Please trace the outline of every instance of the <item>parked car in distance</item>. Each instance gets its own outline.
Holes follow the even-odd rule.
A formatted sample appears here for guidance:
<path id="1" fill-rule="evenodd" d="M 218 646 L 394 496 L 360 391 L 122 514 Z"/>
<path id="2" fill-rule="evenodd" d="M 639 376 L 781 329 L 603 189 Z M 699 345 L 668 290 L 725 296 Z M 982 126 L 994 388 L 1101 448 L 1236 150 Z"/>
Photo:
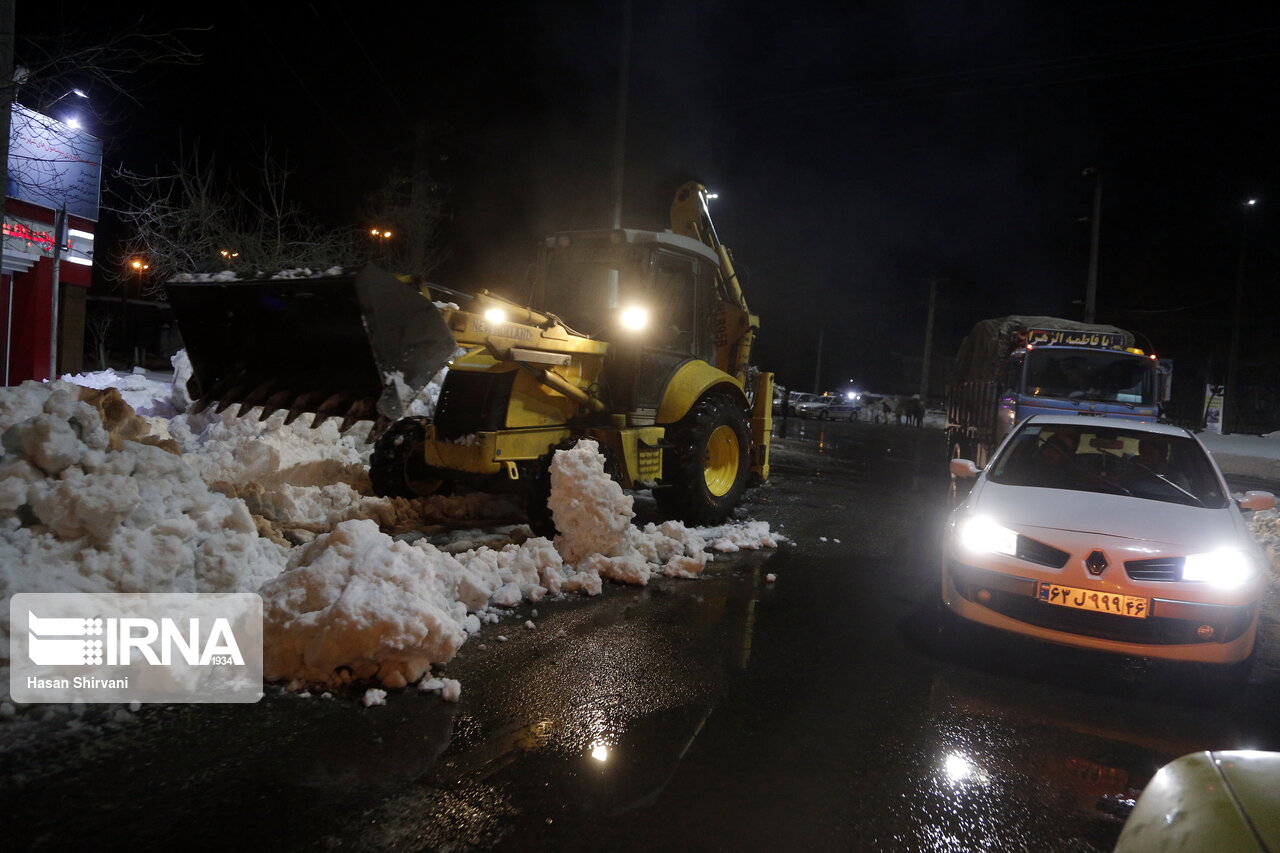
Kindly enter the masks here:
<path id="1" fill-rule="evenodd" d="M 838 420 L 856 421 L 862 408 L 861 400 L 857 398 L 851 398 L 846 395 L 829 395 L 825 398 L 831 401 L 823 414 L 827 419 Z"/>
<path id="2" fill-rule="evenodd" d="M 790 399 L 793 413 L 802 418 L 823 418 L 827 409 L 833 399 L 815 394 L 800 392 L 792 392 Z"/>
<path id="3" fill-rule="evenodd" d="M 1053 643 L 1130 655 L 1231 666 L 1213 670 L 1236 681 L 1248 675 L 1269 562 L 1250 534 L 1243 511 L 1274 508 L 1274 495 L 1254 490 L 1233 501 L 1221 472 L 1195 436 L 1183 428 L 1116 418 L 1037 415 L 1021 423 L 1000 446 L 984 471 L 965 458 L 950 461 L 952 474 L 975 481 L 967 497 L 955 508 L 947 525 L 941 580 L 943 614 Z"/>
<path id="4" fill-rule="evenodd" d="M 1216 851 L 1235 853 L 1266 853 L 1280 849 L 1280 753 L 1250 750 L 1214 751 L 1187 754 L 1162 767 L 1143 791 L 1126 821 L 1113 853 L 1162 853 L 1175 850 Z"/>

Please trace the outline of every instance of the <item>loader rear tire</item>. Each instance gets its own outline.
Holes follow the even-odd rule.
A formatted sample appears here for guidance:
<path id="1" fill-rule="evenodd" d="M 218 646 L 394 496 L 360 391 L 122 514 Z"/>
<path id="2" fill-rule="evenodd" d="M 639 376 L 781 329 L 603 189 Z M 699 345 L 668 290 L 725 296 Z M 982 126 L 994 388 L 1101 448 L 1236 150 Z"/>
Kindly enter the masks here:
<path id="1" fill-rule="evenodd" d="M 387 429 L 377 440 L 370 458 L 370 480 L 374 493 L 380 496 L 410 498 L 426 495 L 447 493 L 449 484 L 445 472 L 433 468 L 425 463 L 423 452 L 427 427 L 430 422 L 429 418 L 404 418 Z"/>
<path id="2" fill-rule="evenodd" d="M 726 521 L 738 503 L 749 479 L 749 436 L 746 411 L 732 399 L 719 395 L 710 395 L 697 402 L 687 415 L 667 430 L 667 437 L 672 447 L 666 451 L 663 480 L 653 493 L 660 509 L 667 515 L 693 525 L 716 525 Z"/>

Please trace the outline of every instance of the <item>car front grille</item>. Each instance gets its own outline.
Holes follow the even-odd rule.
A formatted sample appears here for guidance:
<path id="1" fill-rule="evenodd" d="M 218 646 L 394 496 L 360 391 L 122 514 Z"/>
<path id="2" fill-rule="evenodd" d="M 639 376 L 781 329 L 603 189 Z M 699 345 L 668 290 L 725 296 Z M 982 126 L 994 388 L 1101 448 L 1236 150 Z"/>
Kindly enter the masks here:
<path id="1" fill-rule="evenodd" d="M 1015 556 L 1020 559 L 1060 570 L 1066 563 L 1070 554 L 1019 534 L 1017 540 Z"/>
<path id="2" fill-rule="evenodd" d="M 1162 557 L 1158 558 L 1128 561 L 1124 565 L 1128 575 L 1132 580 L 1151 581 L 1164 581 L 1168 582 L 1181 580 L 1184 557 Z"/>

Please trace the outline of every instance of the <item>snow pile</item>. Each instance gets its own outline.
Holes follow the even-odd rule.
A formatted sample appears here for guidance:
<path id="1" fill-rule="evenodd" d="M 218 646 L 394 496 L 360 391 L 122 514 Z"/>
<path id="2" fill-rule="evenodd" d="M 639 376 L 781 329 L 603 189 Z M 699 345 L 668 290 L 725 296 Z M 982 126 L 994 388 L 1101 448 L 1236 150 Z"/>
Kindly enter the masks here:
<path id="1" fill-rule="evenodd" d="M 399 688 L 416 681 L 429 690 L 431 664 L 448 662 L 483 621 L 496 621 L 495 608 L 509 608 L 550 595 L 601 593 L 603 577 L 643 585 L 656 575 L 696 578 L 708 561 L 704 536 L 676 521 L 634 528 L 632 501 L 604 471 L 604 461 L 594 441 L 583 439 L 572 449 L 559 451 L 552 463 L 551 509 L 561 532 L 554 543 L 540 537 L 498 549 L 479 547 L 453 555 L 423 540 L 410 544 L 392 539 L 371 519 L 346 520 L 291 553 L 285 572 L 263 584 L 265 678 L 295 684 L 341 685 L 357 681 L 375 681 L 385 688 Z M 774 547 L 767 525 L 732 525 L 712 531 L 726 547 Z"/>
<path id="2" fill-rule="evenodd" d="M 423 677 L 432 662 L 449 661 L 466 638 L 467 606 L 457 598 L 470 590 L 458 588 L 467 580 L 463 572 L 451 571 L 450 558 L 436 560 L 423 549 L 391 540 L 370 520 L 344 522 L 291 555 L 285 572 L 261 587 L 264 608 L 264 676 L 269 680 L 286 680 L 335 686 L 355 680 L 375 679 L 386 687 L 402 687 Z"/>
<path id="3" fill-rule="evenodd" d="M 148 417 L 171 418 L 183 409 L 175 407 L 171 397 L 172 384 L 168 379 L 154 377 L 141 368 L 135 368 L 132 374 L 120 374 L 110 369 L 88 374 L 62 375 L 61 380 L 82 387 L 102 390 L 112 388 L 118 390 L 124 400 L 138 415 Z"/>
<path id="4" fill-rule="evenodd" d="M 556 538 L 556 546 L 567 562 L 578 568 L 620 582 L 644 585 L 655 575 L 694 577 L 701 573 L 708 559 L 703 538 L 679 522 L 668 521 L 660 525 L 648 524 L 642 531 L 630 524 L 634 516 L 633 501 L 604 471 L 604 459 L 595 440 L 581 438 L 572 449 L 557 451 L 551 465 L 552 489 L 548 504 L 560 534 Z"/>
<path id="5" fill-rule="evenodd" d="M 1270 561 L 1272 571 L 1271 576 L 1272 581 L 1280 584 L 1280 514 L 1275 509 L 1254 513 L 1249 523 L 1250 530 L 1254 538 L 1259 542 Z"/>
<path id="6" fill-rule="evenodd" d="M 286 413 L 280 410 L 261 422 L 252 411 L 244 417 L 235 417 L 236 406 L 219 415 L 207 410 L 197 415 L 181 414 L 169 421 L 168 432 L 182 449 L 189 462 L 207 482 L 235 484 L 257 483 L 265 486 L 346 483 L 357 488 L 367 488 L 368 424 L 360 425 L 341 435 L 336 421 L 329 420 L 312 430 L 309 415 L 285 425 Z"/>
<path id="7" fill-rule="evenodd" d="M 429 676 L 431 664 L 450 661 L 469 634 L 480 630 L 480 614 L 494 607 L 512 607 L 524 600 L 537 601 L 548 593 L 600 593 L 600 578 L 592 572 L 582 575 L 565 567 L 559 554 L 548 540 L 539 538 L 498 550 L 480 548 L 453 556 L 422 540 L 412 545 L 389 538 L 371 519 L 346 521 L 291 554 L 285 571 L 263 585 L 259 592 L 264 602 L 264 676 L 269 680 L 335 686 L 361 680 L 375 680 L 385 687 L 399 688 Z"/>
<path id="8" fill-rule="evenodd" d="M 121 438 L 104 427 L 101 411 L 80 398 L 102 396 L 60 381 L 44 384 L 32 382 L 0 391 L 0 598 L 0 658 L 8 662 L 8 597 L 17 592 L 251 592 L 280 571 L 286 559 L 284 550 L 259 537 L 254 520 L 243 503 L 214 492 L 182 458 L 159 447 Z"/>
<path id="9" fill-rule="evenodd" d="M 518 526 L 503 534 L 493 527 L 520 517 L 519 508 L 505 497 L 477 494 L 402 499 L 367 496 L 365 429 L 339 434 L 333 420 L 314 430 L 300 422 L 286 426 L 281 412 L 263 421 L 226 412 L 137 418 L 115 391 L 93 391 L 59 382 L 0 391 L 4 455 L 0 457 L 0 503 L 10 517 L 0 528 L 0 591 L 259 591 L 265 603 L 265 677 L 295 685 L 375 682 L 381 690 L 412 684 L 457 699 L 458 682 L 430 675 L 431 664 L 448 662 L 470 634 L 518 604 L 569 594 L 599 595 L 605 578 L 643 585 L 656 576 L 696 577 L 709 561 L 708 544 L 720 551 L 776 545 L 766 525 L 732 525 L 702 532 L 674 522 L 635 528 L 632 500 L 607 475 L 596 442 L 585 440 L 553 461 L 551 507 L 562 534 L 553 543 Z M 141 374 L 102 373 L 73 377 L 87 386 L 126 387 L 138 408 L 157 413 L 189 407 L 183 393 L 190 366 L 179 354 L 172 389 Z M 446 543 L 394 541 L 386 530 L 473 527 L 478 519 L 487 525 Z M 7 607 L 0 618 L 7 639 Z"/>

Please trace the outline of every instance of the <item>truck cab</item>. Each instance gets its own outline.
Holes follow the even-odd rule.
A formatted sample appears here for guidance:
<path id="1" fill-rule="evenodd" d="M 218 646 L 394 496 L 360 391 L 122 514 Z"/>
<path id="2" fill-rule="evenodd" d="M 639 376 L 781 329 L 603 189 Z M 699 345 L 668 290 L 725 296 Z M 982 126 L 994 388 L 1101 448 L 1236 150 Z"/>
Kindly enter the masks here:
<path id="1" fill-rule="evenodd" d="M 1018 423 L 1033 415 L 1109 416 L 1154 422 L 1163 390 L 1157 358 L 1136 348 L 1132 333 L 1111 326 L 1091 325 L 1048 317 L 1007 317 L 979 322 L 961 346 L 948 388 L 948 445 L 952 458 L 968 458 L 983 468 L 994 450 Z"/>

